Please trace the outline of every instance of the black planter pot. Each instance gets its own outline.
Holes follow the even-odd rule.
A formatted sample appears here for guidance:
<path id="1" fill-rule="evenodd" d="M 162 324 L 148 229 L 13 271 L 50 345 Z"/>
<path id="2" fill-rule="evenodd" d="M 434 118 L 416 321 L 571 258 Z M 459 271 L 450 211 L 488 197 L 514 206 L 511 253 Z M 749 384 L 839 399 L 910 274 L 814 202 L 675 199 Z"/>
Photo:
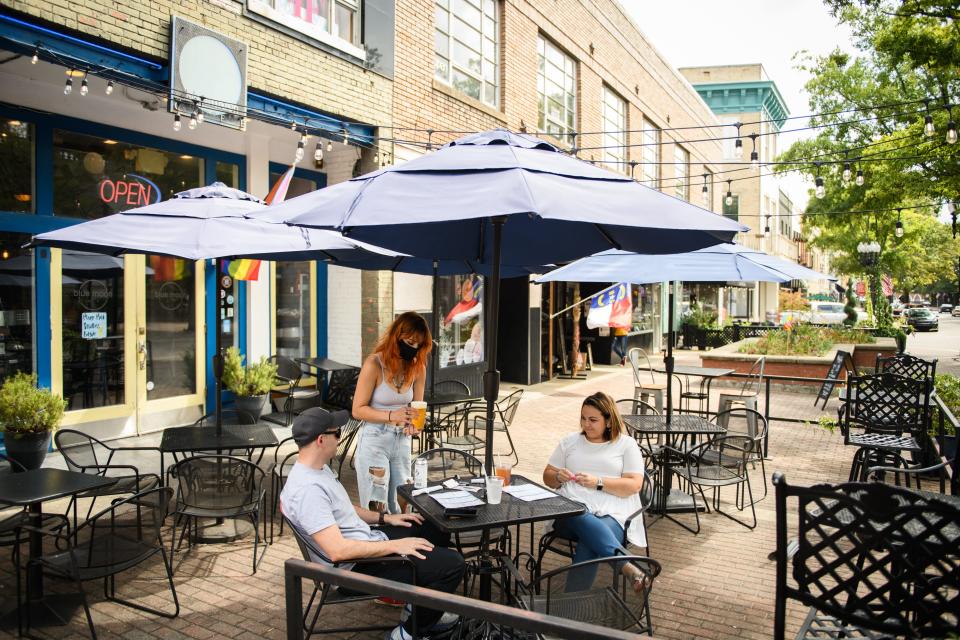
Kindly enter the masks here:
<path id="1" fill-rule="evenodd" d="M 259 420 L 261 416 L 267 400 L 268 394 L 256 396 L 235 396 L 235 407 L 238 411 L 242 411 L 252 416 L 255 420 Z"/>
<path id="2" fill-rule="evenodd" d="M 40 468 L 48 451 L 52 432 L 16 434 L 5 433 L 4 441 L 8 457 L 16 461 L 27 470 L 31 470 Z"/>
<path id="3" fill-rule="evenodd" d="M 898 352 L 901 353 L 905 352 L 907 339 L 907 334 L 899 334 L 895 336 Z"/>

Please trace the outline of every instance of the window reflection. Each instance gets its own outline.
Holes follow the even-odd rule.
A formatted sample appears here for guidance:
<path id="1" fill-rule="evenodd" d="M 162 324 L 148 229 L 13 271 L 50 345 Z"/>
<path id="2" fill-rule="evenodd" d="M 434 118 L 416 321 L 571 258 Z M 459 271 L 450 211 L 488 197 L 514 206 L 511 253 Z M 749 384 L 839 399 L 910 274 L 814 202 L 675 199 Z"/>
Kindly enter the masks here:
<path id="1" fill-rule="evenodd" d="M 147 396 L 148 400 L 191 394 L 195 392 L 196 384 L 195 267 L 194 261 L 160 256 L 148 256 L 145 279 L 146 303 L 146 352 Z"/>
<path id="2" fill-rule="evenodd" d="M 56 215 L 92 219 L 157 202 L 183 190 L 204 185 L 204 167 L 202 159 L 188 154 L 181 154 L 129 144 L 124 142 L 58 130 L 54 130 L 54 211 Z"/>
<path id="3" fill-rule="evenodd" d="M 125 402 L 124 365 L 124 258 L 64 250 L 62 254 L 62 352 L 64 397 L 67 401 L 69 411 L 120 404 Z"/>
<path id="4" fill-rule="evenodd" d="M 20 248 L 31 238 L 26 234 L 0 233 L 0 385 L 6 377 L 19 372 L 33 373 L 33 331 L 32 312 L 34 259 L 32 250 L 27 250 Z"/>

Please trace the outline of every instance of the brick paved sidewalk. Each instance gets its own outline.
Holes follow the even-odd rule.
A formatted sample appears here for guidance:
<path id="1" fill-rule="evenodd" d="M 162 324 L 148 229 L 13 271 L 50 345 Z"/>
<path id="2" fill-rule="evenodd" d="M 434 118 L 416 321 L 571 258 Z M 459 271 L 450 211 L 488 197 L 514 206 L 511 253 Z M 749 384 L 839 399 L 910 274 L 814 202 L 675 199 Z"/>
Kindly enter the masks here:
<path id="1" fill-rule="evenodd" d="M 649 528 L 651 555 L 663 564 L 663 571 L 650 597 L 657 638 L 769 638 L 772 633 L 775 567 L 766 557 L 775 548 L 773 492 L 757 505 L 758 526 L 753 532 L 717 514 L 701 514 L 702 530 L 697 537 L 664 519 Z M 159 618 L 103 601 L 102 589 L 94 582 L 86 586 L 99 636 L 103 638 L 268 638 L 284 638 L 284 604 L 282 564 L 289 557 L 299 557 L 297 547 L 287 532 L 269 549 L 257 575 L 250 575 L 251 543 L 249 539 L 226 545 L 204 545 L 175 558 L 175 580 L 182 608 L 179 619 Z M 633 384 L 629 368 L 596 367 L 584 381 L 556 381 L 527 388 L 511 432 L 522 457 L 516 472 L 537 480 L 559 437 L 577 429 L 581 398 L 599 389 L 619 398 L 632 396 Z M 844 449 L 839 433 L 831 433 L 815 425 L 773 423 L 767 472 L 783 471 L 791 483 L 805 484 L 846 479 L 851 452 Z M 150 605 L 164 607 L 170 598 L 157 562 L 148 571 L 132 571 L 119 581 L 118 592 L 129 598 L 144 598 Z M 812 395 L 778 394 L 772 399 L 776 415 L 788 410 L 815 420 L 822 413 L 812 407 Z M 398 611 L 369 603 L 348 609 L 337 607 L 336 616 L 352 610 L 357 620 L 397 617 Z M 81 610 L 68 626 L 40 633 L 43 637 L 62 639 L 88 637 Z M 0 557 L 0 591 L 7 610 L 14 602 L 10 555 Z M 344 484 L 353 496 L 357 492 L 354 472 L 344 465 Z M 755 496 L 763 495 L 759 469 L 752 476 Z M 802 611 L 791 611 L 791 626 L 795 630 L 802 620 Z M 733 489 L 721 494 L 727 508 L 732 509 Z M 696 362 L 696 354 L 684 354 L 681 359 Z M 835 403 L 825 415 L 834 415 Z"/>

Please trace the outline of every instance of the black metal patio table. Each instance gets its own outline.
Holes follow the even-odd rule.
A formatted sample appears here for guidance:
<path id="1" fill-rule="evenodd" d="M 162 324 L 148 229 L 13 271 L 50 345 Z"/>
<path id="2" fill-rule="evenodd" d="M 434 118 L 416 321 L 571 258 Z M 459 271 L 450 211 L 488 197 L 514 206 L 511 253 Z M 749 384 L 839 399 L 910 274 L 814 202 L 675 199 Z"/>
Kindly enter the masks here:
<path id="1" fill-rule="evenodd" d="M 686 438 L 704 436 L 711 437 L 725 434 L 726 430 L 723 426 L 709 421 L 700 415 L 688 414 L 678 414 L 670 417 L 670 422 L 663 416 L 653 414 L 627 415 L 622 416 L 625 424 L 633 436 L 666 436 L 668 447 L 682 451 Z M 661 465 L 662 478 L 655 502 L 658 512 L 664 516 L 668 511 L 691 510 L 695 505 L 690 496 L 682 492 L 672 489 L 672 466 L 668 464 Z"/>
<path id="2" fill-rule="evenodd" d="M 42 503 L 109 486 L 115 482 L 114 478 L 59 469 L 43 468 L 19 473 L 6 474 L 0 478 L 0 503 L 18 506 L 29 506 L 32 527 L 39 529 L 42 519 Z M 30 606 L 30 619 L 33 626 L 66 625 L 72 617 L 72 610 L 81 605 L 79 601 L 59 595 L 54 598 L 45 598 L 42 577 L 42 567 L 38 564 L 28 565 L 30 590 L 27 596 L 26 606 Z M 31 531 L 29 538 L 29 559 L 34 559 L 42 555 L 43 535 L 37 531 Z M 8 627 L 17 625 L 17 610 L 3 617 L 0 626 Z"/>
<path id="3" fill-rule="evenodd" d="M 482 531 L 480 547 L 481 552 L 480 595 L 481 600 L 490 601 L 492 561 L 487 548 L 490 530 L 583 514 L 586 510 L 584 505 L 559 495 L 555 497 L 536 501 L 525 501 L 503 492 L 501 502 L 495 505 L 485 503 L 477 508 L 477 516 L 468 518 L 448 518 L 444 516 L 444 507 L 426 492 L 413 497 L 414 485 L 400 485 L 398 492 L 408 503 L 413 504 L 421 514 L 442 532 L 453 534 L 477 531 Z M 512 475 L 509 485 L 538 484 L 520 475 Z"/>
<path id="4" fill-rule="evenodd" d="M 328 382 L 328 377 L 330 373 L 343 370 L 355 369 L 357 367 L 323 357 L 305 357 L 296 359 L 297 363 L 312 369 L 316 369 L 319 375 L 317 377 L 318 382 L 317 386 L 322 392 L 323 388 L 320 384 L 320 380 L 322 377 L 324 387 Z"/>

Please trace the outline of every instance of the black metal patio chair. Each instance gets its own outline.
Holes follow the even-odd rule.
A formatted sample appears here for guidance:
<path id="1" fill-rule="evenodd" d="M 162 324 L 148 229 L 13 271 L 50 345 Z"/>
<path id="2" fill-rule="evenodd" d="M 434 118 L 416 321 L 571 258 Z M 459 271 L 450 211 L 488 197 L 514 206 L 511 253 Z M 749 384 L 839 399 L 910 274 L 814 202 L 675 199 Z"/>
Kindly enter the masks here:
<path id="1" fill-rule="evenodd" d="M 160 476 L 152 473 L 141 473 L 135 465 L 114 463 L 114 457 L 119 453 L 141 451 L 157 452 L 159 461 L 162 455 L 158 447 L 136 446 L 115 446 L 101 441 L 88 434 L 71 429 L 61 429 L 54 434 L 54 441 L 69 470 L 110 478 L 115 481 L 111 485 L 72 496 L 66 510 L 74 509 L 74 527 L 78 525 L 76 511 L 77 500 L 83 498 L 92 498 L 85 518 L 89 518 L 98 497 L 139 493 L 160 486 Z"/>
<path id="2" fill-rule="evenodd" d="M 909 454 L 922 455 L 930 444 L 927 429 L 932 382 L 928 379 L 914 379 L 886 372 L 877 374 L 851 377 L 848 381 L 848 399 L 841 409 L 841 428 L 844 438 L 844 444 L 857 447 L 851 466 L 849 477 L 850 481 L 866 479 L 867 468 L 874 466 L 909 466 L 903 455 Z"/>
<path id="3" fill-rule="evenodd" d="M 527 610 L 620 630 L 653 635 L 649 598 L 655 580 L 661 571 L 661 564 L 646 556 L 618 555 L 610 558 L 601 558 L 565 566 L 534 577 L 528 582 L 523 579 L 513 562 L 507 558 L 503 559 L 504 584 L 510 585 L 511 599 L 520 607 Z M 597 574 L 591 585 L 584 589 L 567 590 L 567 582 L 573 573 L 584 570 L 596 570 Z M 518 561 L 527 554 L 518 555 Z"/>
<path id="4" fill-rule="evenodd" d="M 960 634 L 960 562 L 956 547 L 960 541 L 960 509 L 936 499 L 928 500 L 916 492 L 879 483 L 854 483 L 801 487 L 788 485 L 782 473 L 773 474 L 776 499 L 776 599 L 774 639 L 785 639 L 787 602 L 792 599 L 810 608 L 796 638 L 948 638 Z M 796 540 L 787 540 L 794 527 L 792 520 L 788 525 L 788 500 L 796 499 Z"/>
<path id="5" fill-rule="evenodd" d="M 187 458 L 177 463 L 175 474 L 178 483 L 177 504 L 172 514 L 174 518 L 171 534 L 171 560 L 182 544 L 184 536 L 188 538 L 188 549 L 200 531 L 199 520 L 211 518 L 220 519 L 249 519 L 253 525 L 253 573 L 255 573 L 267 549 L 266 515 L 265 511 L 266 495 L 263 487 L 264 471 L 251 461 L 233 456 L 213 455 Z M 182 523 L 179 542 L 177 536 L 177 527 Z M 263 521 L 263 541 L 260 534 L 261 517 Z M 265 548 L 258 554 L 261 543 Z"/>
<path id="6" fill-rule="evenodd" d="M 761 500 L 767 497 L 768 493 L 765 466 L 764 446 L 768 433 L 768 424 L 766 418 L 757 411 L 745 408 L 734 408 L 718 414 L 714 418 L 715 423 L 725 426 L 728 435 L 745 435 L 753 440 L 752 446 L 746 457 L 748 463 L 755 467 L 759 463 L 762 475 L 764 491 Z M 713 456 L 715 452 L 707 452 L 707 457 Z M 735 462 L 737 459 L 730 459 L 725 462 Z M 742 430 L 733 427 L 742 426 Z M 731 419 L 734 423 L 731 428 Z M 735 458 L 740 458 L 739 454 Z"/>
<path id="7" fill-rule="evenodd" d="M 29 560 L 27 565 L 40 565 L 44 576 L 63 579 L 74 583 L 81 597 L 91 637 L 98 638 L 82 582 L 103 579 L 105 599 L 118 604 L 167 618 L 174 618 L 179 615 L 180 607 L 173 579 L 171 563 L 166 553 L 161 534 L 161 527 L 168 511 L 173 492 L 170 487 L 159 487 L 116 500 L 112 504 L 84 522 L 72 533 L 52 533 L 48 530 L 39 530 L 46 536 L 53 536 L 66 546 L 65 550 L 51 552 Z M 117 575 L 141 565 L 158 554 L 161 558 L 174 606 L 173 611 L 165 611 L 117 597 Z M 27 634 L 30 628 L 30 607 L 25 607 Z M 14 565 L 20 567 L 19 544 Z M 29 571 L 25 591 L 30 592 Z M 18 587 L 17 599 L 20 610 L 21 595 Z M 24 526 L 22 531 L 32 531 L 32 527 Z"/>
<path id="8" fill-rule="evenodd" d="M 315 580 L 313 590 L 305 608 L 301 624 L 306 639 L 315 634 L 320 635 L 336 633 L 357 633 L 367 631 L 380 631 L 392 629 L 396 626 L 396 622 L 383 625 L 364 625 L 353 627 L 336 626 L 316 629 L 323 607 L 369 601 L 376 599 L 376 595 L 342 592 L 333 585 Z M 412 560 L 406 556 L 390 556 L 367 559 L 356 559 L 341 563 L 335 563 L 328 559 L 313 539 L 290 521 L 286 516 L 281 516 L 293 534 L 304 560 L 311 562 L 318 562 L 337 567 L 345 565 L 379 563 L 399 563 L 408 565 L 411 573 L 412 585 L 416 586 L 416 567 Z M 345 619 L 329 616 L 331 622 Z M 311 610 L 316 599 L 316 607 L 311 618 Z M 416 631 L 416 618 L 412 626 Z M 416 616 L 414 609 L 411 615 Z"/>
<path id="9" fill-rule="evenodd" d="M 277 385 L 270 393 L 270 402 L 277 411 L 264 415 L 261 419 L 283 426 L 291 426 L 294 417 L 302 411 L 318 404 L 321 398 L 321 392 L 315 387 L 304 387 L 300 386 L 304 373 L 299 363 L 289 357 L 278 355 L 272 355 L 268 360 L 277 366 L 276 381 Z"/>
<path id="10" fill-rule="evenodd" d="M 875 373 L 889 373 L 919 380 L 935 379 L 937 359 L 929 361 L 904 353 L 898 353 L 892 356 L 886 357 L 878 356 L 876 360 Z"/>
<path id="11" fill-rule="evenodd" d="M 712 507 L 717 512 L 749 529 L 755 529 L 757 521 L 749 474 L 749 465 L 753 456 L 754 440 L 747 435 L 724 435 L 702 443 L 685 452 L 664 446 L 665 455 L 671 459 L 665 463 L 673 465 L 673 473 L 685 481 L 690 496 L 693 502 L 696 528 L 692 528 L 678 520 L 673 519 L 681 526 L 695 534 L 700 533 L 700 520 L 697 505 L 697 493 L 702 499 L 708 513 Z M 720 489 L 727 486 L 737 487 L 735 506 L 740 511 L 751 508 L 752 524 L 738 518 L 720 508 Z M 704 487 L 712 490 L 712 500 L 708 501 L 703 491 Z"/>

